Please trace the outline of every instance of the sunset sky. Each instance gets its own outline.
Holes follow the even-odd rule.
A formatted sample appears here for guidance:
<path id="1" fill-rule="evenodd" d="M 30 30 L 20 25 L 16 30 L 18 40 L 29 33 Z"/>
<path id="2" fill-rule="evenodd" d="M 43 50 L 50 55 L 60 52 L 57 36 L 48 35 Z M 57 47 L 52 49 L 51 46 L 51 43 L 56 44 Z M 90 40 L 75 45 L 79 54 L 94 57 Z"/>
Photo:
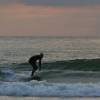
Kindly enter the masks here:
<path id="1" fill-rule="evenodd" d="M 100 36 L 100 0 L 0 0 L 0 36 L 57 36 L 91 36 Z"/>

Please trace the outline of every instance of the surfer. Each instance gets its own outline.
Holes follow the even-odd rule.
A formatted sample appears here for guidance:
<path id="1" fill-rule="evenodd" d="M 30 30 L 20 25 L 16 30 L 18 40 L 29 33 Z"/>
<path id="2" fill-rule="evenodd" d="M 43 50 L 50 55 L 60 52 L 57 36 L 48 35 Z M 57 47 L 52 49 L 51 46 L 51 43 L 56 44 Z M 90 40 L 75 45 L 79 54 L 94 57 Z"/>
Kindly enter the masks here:
<path id="1" fill-rule="evenodd" d="M 35 55 L 28 59 L 30 60 L 28 61 L 32 66 L 33 67 L 31 75 L 33 77 L 36 70 L 39 69 L 40 72 L 41 68 L 41 61 L 44 55 L 43 53 L 38 54 L 40 55 Z M 38 63 L 38 67 L 37 65 Z M 37 61 L 38 61 L 38 62 L 37 63 Z"/>

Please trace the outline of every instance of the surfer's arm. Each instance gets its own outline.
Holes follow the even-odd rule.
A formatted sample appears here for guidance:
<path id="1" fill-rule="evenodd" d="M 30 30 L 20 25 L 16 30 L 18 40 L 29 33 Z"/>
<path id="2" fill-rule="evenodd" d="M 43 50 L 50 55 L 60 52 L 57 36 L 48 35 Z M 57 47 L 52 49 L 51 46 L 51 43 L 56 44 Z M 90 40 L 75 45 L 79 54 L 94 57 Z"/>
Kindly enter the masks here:
<path id="1" fill-rule="evenodd" d="M 39 61 L 39 70 L 41 70 L 41 58 Z"/>

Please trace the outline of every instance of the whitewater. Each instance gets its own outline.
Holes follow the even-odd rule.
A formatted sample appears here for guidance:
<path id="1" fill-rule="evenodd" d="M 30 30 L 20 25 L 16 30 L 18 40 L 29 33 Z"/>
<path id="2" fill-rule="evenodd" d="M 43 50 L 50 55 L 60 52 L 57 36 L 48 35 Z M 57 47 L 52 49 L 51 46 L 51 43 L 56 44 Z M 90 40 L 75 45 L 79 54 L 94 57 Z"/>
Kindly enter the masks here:
<path id="1" fill-rule="evenodd" d="M 25 96 L 32 97 L 30 96 L 51 97 L 76 97 L 74 96 L 83 97 L 96 97 L 100 96 L 100 58 L 99 60 L 100 54 L 100 39 L 98 38 L 77 38 L 57 37 L 0 37 L 0 96 Z M 32 68 L 27 62 L 29 58 L 33 55 L 40 53 L 40 52 L 44 52 L 45 55 L 43 61 L 42 67 L 42 71 L 41 72 L 37 71 L 35 74 L 40 76 L 41 77 L 41 81 L 33 80 L 30 79 L 30 76 Z"/>

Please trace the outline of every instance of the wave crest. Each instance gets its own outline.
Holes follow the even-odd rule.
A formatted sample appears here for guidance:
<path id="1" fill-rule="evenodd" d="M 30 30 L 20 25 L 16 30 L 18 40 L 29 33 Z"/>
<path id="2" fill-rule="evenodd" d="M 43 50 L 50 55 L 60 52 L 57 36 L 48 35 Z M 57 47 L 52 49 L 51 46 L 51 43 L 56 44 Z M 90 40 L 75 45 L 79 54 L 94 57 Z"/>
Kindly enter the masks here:
<path id="1" fill-rule="evenodd" d="M 7 96 L 49 96 L 52 97 L 50 96 L 54 97 L 52 96 L 63 97 L 78 96 L 84 97 L 89 96 L 89 97 L 93 96 L 91 97 L 96 96 L 100 96 L 100 83 L 95 84 L 89 83 L 91 84 L 84 84 L 80 83 L 74 84 L 60 84 L 52 83 L 42 82 L 33 81 L 29 82 L 21 82 L 23 83 L 19 82 L 21 83 L 18 82 L 14 83 L 16 82 L 9 83 L 9 82 L 4 83 L 0 83 L 1 84 L 0 87 L 0 95 Z"/>

